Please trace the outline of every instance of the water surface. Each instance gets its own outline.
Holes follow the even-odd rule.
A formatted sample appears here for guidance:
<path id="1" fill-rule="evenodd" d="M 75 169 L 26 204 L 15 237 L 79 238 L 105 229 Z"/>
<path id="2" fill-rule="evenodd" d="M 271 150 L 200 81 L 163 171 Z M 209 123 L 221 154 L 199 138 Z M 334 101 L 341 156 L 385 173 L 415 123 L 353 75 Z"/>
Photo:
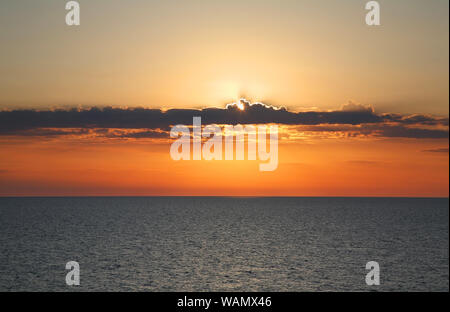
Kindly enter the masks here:
<path id="1" fill-rule="evenodd" d="M 96 197 L 92 198 L 0 198 L 0 291 L 9 291 L 272 291 L 449 291 L 449 266 L 448 199 L 368 198 L 239 198 L 199 197 Z M 65 263 L 72 260 L 80 262 L 81 286 L 71 287 L 65 285 Z M 365 282 L 367 261 L 378 261 L 381 268 L 381 285 L 369 287 Z"/>

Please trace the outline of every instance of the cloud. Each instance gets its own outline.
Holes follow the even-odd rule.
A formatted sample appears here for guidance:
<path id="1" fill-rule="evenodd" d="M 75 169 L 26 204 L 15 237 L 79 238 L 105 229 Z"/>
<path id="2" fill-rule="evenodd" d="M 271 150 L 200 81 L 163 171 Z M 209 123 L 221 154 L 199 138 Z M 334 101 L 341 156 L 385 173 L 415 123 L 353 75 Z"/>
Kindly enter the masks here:
<path id="1" fill-rule="evenodd" d="M 327 125 L 305 126 L 297 127 L 296 131 L 317 132 L 343 132 L 350 136 L 371 136 L 376 137 L 399 138 L 435 139 L 442 139 L 450 137 L 448 129 L 440 129 L 442 128 L 435 129 L 413 128 L 402 125 L 394 125 L 381 123 L 379 124 L 366 124 L 354 126 L 355 125 Z"/>
<path id="2" fill-rule="evenodd" d="M 201 116 L 203 124 L 260 124 L 275 123 L 279 124 L 309 127 L 309 131 L 314 131 L 315 126 L 320 131 L 346 131 L 342 128 L 352 131 L 353 126 L 358 126 L 357 131 L 388 137 L 423 138 L 448 138 L 448 118 L 422 115 L 377 114 L 371 106 L 365 106 L 351 102 L 345 105 L 341 109 L 332 111 L 320 111 L 292 112 L 283 107 L 275 107 L 260 103 L 251 103 L 242 99 L 237 103 L 230 104 L 223 108 L 183 109 L 172 109 L 165 111 L 159 109 L 133 108 L 95 107 L 84 109 L 50 110 L 38 110 L 32 109 L 0 111 L 0 135 L 50 136 L 76 134 L 80 135 L 95 129 L 98 133 L 103 129 L 140 129 L 140 132 L 114 133 L 108 134 L 116 137 L 151 138 L 163 137 L 171 126 L 178 124 L 191 125 L 193 116 Z M 420 127 L 441 127 L 437 129 L 420 128 Z"/>
<path id="3" fill-rule="evenodd" d="M 348 103 L 342 106 L 341 110 L 347 112 L 361 112 L 374 113 L 374 110 L 372 106 L 366 106 L 356 103 L 352 101 L 349 101 Z"/>
<path id="4" fill-rule="evenodd" d="M 423 150 L 423 152 L 438 153 L 449 153 L 449 148 L 435 148 L 437 149 L 433 149 Z"/>
<path id="5" fill-rule="evenodd" d="M 133 131 L 123 130 L 125 131 L 117 130 L 113 130 L 115 131 L 110 131 L 104 134 L 103 137 L 112 138 L 130 138 L 141 139 L 146 138 L 151 139 L 168 138 L 171 134 L 167 131 L 155 130 L 143 130 Z M 97 134 L 101 134 L 101 131 L 97 131 Z"/>
<path id="6" fill-rule="evenodd" d="M 396 114 L 383 114 L 383 118 L 387 121 L 397 122 L 406 125 L 412 125 L 416 124 L 433 126 L 437 125 L 448 126 L 449 124 L 449 119 L 444 117 L 437 117 L 433 116 L 416 114 L 410 115 L 405 115 L 407 116 Z"/>
<path id="7" fill-rule="evenodd" d="M 3 134 L 9 134 L 18 135 L 26 137 L 50 137 L 68 135 L 83 135 L 91 133 L 91 129 L 77 128 L 72 129 L 68 128 L 31 128 L 33 129 L 28 129 L 7 131 L 3 133 L 0 130 L 0 135 Z"/>
<path id="8" fill-rule="evenodd" d="M 435 139 L 439 139 L 448 138 L 449 134 L 448 130 L 438 129 L 432 129 L 410 128 L 399 125 L 395 126 L 383 125 L 385 126 L 380 127 L 376 129 L 378 136 L 386 137 L 399 138 L 409 138 L 428 139 L 426 138 Z"/>

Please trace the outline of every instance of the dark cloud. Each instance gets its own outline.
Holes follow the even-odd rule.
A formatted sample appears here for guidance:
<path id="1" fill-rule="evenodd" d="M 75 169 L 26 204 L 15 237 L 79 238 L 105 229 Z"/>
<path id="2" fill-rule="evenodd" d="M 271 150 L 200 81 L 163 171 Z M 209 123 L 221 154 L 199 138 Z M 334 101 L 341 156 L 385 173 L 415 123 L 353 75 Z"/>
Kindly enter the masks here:
<path id="1" fill-rule="evenodd" d="M 383 114 L 383 119 L 386 121 L 398 122 L 404 125 L 412 125 L 416 124 L 433 126 L 438 125 L 449 126 L 449 119 L 444 117 L 436 117 L 432 116 L 415 114 L 411 115 L 405 115 L 407 116 L 396 114 Z"/>
<path id="2" fill-rule="evenodd" d="M 168 138 L 171 134 L 167 131 L 148 130 L 144 130 L 142 131 L 135 131 L 131 132 L 127 131 L 116 131 L 108 132 L 107 134 L 103 135 L 104 137 L 113 138 L 132 138 L 139 139 L 146 138 L 151 139 Z"/>
<path id="3" fill-rule="evenodd" d="M 231 104 L 223 108 L 187 109 L 172 109 L 164 111 L 158 109 L 136 108 L 114 108 L 110 107 L 100 108 L 57 110 L 45 110 L 41 111 L 31 109 L 4 111 L 0 111 L 0 135 L 33 135 L 48 136 L 69 134 L 68 129 L 78 129 L 85 132 L 95 128 L 98 133 L 102 129 L 140 129 L 142 132 L 131 132 L 111 135 L 140 138 L 145 137 L 157 138 L 167 134 L 156 129 L 167 131 L 173 125 L 179 124 L 190 125 L 194 116 L 201 116 L 203 124 L 254 124 L 275 123 L 287 125 L 310 126 L 325 126 L 332 128 L 372 125 L 374 127 L 366 130 L 370 132 L 375 131 L 380 135 L 388 137 L 434 138 L 448 138 L 448 129 L 420 129 L 416 127 L 407 127 L 412 125 L 425 126 L 448 126 L 448 118 L 435 117 L 423 115 L 376 114 L 372 107 L 349 102 L 339 110 L 329 111 L 292 112 L 282 107 L 278 108 L 260 103 L 251 104 L 243 99 L 237 104 Z M 244 111 L 238 107 L 243 105 Z"/>
<path id="4" fill-rule="evenodd" d="M 438 153 L 449 153 L 449 148 L 435 148 L 437 149 L 433 149 L 423 150 L 423 152 Z"/>
<path id="5" fill-rule="evenodd" d="M 410 128 L 402 126 L 393 126 L 385 125 L 376 130 L 378 135 L 383 137 L 402 138 L 411 138 L 428 139 L 426 138 L 435 139 L 439 139 L 448 138 L 449 134 L 448 130 L 438 129 L 432 129 Z"/>
<path id="6" fill-rule="evenodd" d="M 437 139 L 449 138 L 449 133 L 448 129 L 435 129 L 413 128 L 402 125 L 394 125 L 381 123 L 379 124 L 366 124 L 354 126 L 344 125 L 328 125 L 306 126 L 302 126 L 297 128 L 298 131 L 323 132 L 344 132 L 350 135 L 357 136 L 357 135 L 382 137 L 399 138 Z"/>
<path id="7" fill-rule="evenodd" d="M 62 128 L 34 128 L 30 129 L 23 129 L 19 130 L 7 131 L 3 133 L 0 130 L 0 134 L 8 134 L 18 135 L 26 137 L 33 137 L 37 136 L 42 137 L 50 137 L 66 135 L 82 135 L 91 133 L 91 129 L 79 128 L 72 129 Z"/>

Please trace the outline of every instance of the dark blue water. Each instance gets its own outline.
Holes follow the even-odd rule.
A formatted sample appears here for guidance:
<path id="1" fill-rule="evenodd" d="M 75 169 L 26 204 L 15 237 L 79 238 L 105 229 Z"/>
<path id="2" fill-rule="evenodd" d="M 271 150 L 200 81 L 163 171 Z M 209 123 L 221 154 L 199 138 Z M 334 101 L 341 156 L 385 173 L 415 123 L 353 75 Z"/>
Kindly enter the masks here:
<path id="1" fill-rule="evenodd" d="M 99 198 L 0 198 L 0 291 L 9 291 L 224 291 L 449 291 L 449 203 L 447 199 L 339 198 L 166 198 L 143 197 Z M 79 261 L 81 276 L 81 286 L 65 286 L 66 261 Z M 377 261 L 380 265 L 381 286 L 367 286 L 365 281 L 367 261 Z"/>

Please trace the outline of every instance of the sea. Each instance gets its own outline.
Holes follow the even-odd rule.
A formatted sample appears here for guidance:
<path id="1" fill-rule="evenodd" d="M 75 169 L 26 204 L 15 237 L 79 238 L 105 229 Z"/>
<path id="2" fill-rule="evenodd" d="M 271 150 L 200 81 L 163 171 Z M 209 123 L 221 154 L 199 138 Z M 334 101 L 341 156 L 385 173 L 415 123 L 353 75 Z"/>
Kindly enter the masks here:
<path id="1" fill-rule="evenodd" d="M 124 292 L 257 291 L 293 292 L 352 291 L 449 291 L 449 198 L 370 198 L 244 197 L 33 197 L 16 198 L 0 198 L 0 291 L 119 291 Z M 79 263 L 80 285 L 66 285 L 66 275 L 72 271 L 65 266 L 70 260 Z M 379 264 L 379 285 L 367 285 L 365 276 L 372 271 L 365 266 L 370 260 Z"/>

